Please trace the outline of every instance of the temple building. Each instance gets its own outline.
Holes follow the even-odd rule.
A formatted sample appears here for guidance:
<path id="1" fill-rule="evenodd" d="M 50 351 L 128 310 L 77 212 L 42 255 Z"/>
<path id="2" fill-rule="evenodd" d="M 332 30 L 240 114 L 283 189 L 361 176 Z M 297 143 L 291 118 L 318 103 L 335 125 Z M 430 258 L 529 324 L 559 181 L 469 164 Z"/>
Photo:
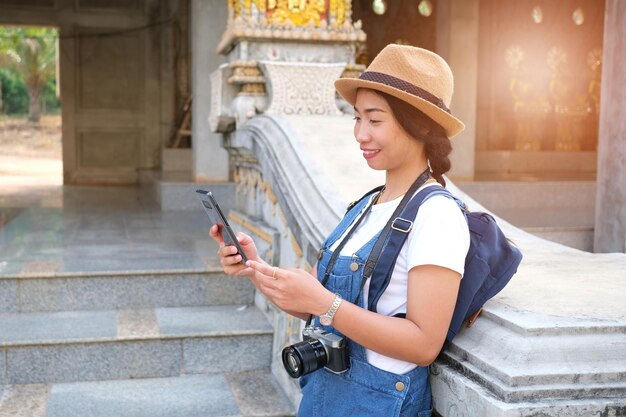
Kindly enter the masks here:
<path id="1" fill-rule="evenodd" d="M 0 24 L 56 26 L 60 29 L 59 51 L 63 128 L 64 184 L 97 186 L 132 185 L 147 190 L 163 211 L 198 209 L 192 191 L 200 184 L 210 187 L 227 208 L 232 224 L 254 236 L 265 260 L 276 265 L 312 270 L 320 243 L 339 221 L 348 203 L 385 180 L 380 173 L 370 172 L 355 151 L 350 106 L 336 94 L 332 82 L 340 77 L 357 77 L 384 46 L 394 43 L 418 46 L 439 53 L 450 65 L 456 81 L 450 111 L 467 126 L 454 140 L 449 188 L 473 208 L 495 212 L 508 236 L 520 246 L 525 258 L 516 277 L 486 308 L 474 327 L 462 333 L 431 368 L 435 410 L 440 416 L 626 416 L 626 177 L 626 70 L 626 2 L 621 0 L 129 0 L 0 0 Z M 299 386 L 283 372 L 279 354 L 284 346 L 299 340 L 302 322 L 282 313 L 256 292 L 253 302 L 272 326 L 271 375 L 295 408 L 300 400 Z"/>

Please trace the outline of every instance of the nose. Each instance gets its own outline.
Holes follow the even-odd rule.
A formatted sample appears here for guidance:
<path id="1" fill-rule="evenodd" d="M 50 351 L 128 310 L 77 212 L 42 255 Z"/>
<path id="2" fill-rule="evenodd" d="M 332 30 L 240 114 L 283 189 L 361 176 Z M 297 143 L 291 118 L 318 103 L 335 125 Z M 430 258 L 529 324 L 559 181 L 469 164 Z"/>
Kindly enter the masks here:
<path id="1" fill-rule="evenodd" d="M 370 138 L 367 123 L 363 123 L 362 120 L 360 123 L 358 122 L 355 123 L 354 131 L 354 135 L 357 142 L 360 143 L 367 142 Z"/>

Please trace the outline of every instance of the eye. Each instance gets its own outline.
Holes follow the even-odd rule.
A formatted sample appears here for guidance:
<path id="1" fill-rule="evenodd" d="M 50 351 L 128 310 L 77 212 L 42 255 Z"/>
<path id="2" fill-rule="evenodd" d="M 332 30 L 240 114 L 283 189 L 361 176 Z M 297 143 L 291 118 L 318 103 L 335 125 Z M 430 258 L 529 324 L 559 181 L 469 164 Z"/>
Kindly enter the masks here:
<path id="1" fill-rule="evenodd" d="M 354 116 L 353 120 L 358 121 L 362 120 L 359 118 L 361 117 L 356 116 Z"/>
<path id="2" fill-rule="evenodd" d="M 370 120 L 371 125 L 372 124 L 376 124 L 382 122 L 378 120 Z"/>

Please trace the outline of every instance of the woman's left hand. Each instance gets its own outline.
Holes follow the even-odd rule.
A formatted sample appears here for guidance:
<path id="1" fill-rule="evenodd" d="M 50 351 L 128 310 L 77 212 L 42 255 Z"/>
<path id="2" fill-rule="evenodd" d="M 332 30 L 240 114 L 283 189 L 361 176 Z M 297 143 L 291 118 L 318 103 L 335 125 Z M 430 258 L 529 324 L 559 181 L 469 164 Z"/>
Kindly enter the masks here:
<path id="1" fill-rule="evenodd" d="M 284 311 L 311 314 L 318 316 L 325 313 L 334 301 L 334 294 L 329 291 L 312 275 L 304 270 L 295 268 L 285 269 L 263 264 L 253 261 L 248 261 L 247 265 L 255 270 L 254 280 L 260 290 L 279 308 Z"/>

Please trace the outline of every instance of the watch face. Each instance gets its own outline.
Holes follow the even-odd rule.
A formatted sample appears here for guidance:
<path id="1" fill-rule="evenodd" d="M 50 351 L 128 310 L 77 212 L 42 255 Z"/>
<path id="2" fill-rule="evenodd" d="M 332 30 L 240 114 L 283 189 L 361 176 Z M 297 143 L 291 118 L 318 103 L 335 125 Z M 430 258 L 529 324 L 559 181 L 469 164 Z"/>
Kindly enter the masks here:
<path id="1" fill-rule="evenodd" d="M 325 326 L 330 326 L 332 322 L 332 319 L 329 317 L 324 315 L 320 317 L 320 323 Z"/>

